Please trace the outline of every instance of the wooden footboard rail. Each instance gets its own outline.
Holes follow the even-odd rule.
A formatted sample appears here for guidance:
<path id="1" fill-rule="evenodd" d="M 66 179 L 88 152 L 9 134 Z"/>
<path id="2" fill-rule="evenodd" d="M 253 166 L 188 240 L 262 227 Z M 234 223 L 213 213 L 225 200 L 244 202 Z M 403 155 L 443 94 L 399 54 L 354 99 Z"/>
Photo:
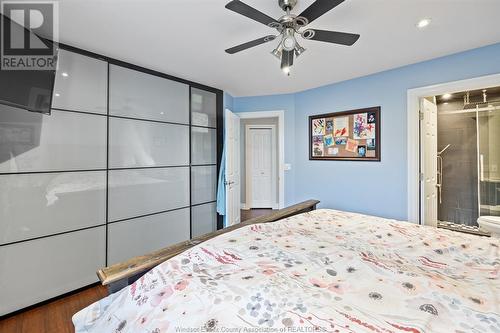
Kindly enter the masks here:
<path id="1" fill-rule="evenodd" d="M 183 252 L 192 247 L 217 236 L 249 225 L 263 223 L 272 222 L 295 215 L 314 210 L 319 202 L 318 200 L 308 200 L 273 212 L 267 215 L 257 217 L 238 224 L 203 235 L 184 242 L 178 243 L 145 255 L 135 257 L 123 262 L 98 270 L 97 274 L 102 284 L 108 286 L 110 293 L 114 292 L 133 282 L 152 268 L 165 261 Z"/>

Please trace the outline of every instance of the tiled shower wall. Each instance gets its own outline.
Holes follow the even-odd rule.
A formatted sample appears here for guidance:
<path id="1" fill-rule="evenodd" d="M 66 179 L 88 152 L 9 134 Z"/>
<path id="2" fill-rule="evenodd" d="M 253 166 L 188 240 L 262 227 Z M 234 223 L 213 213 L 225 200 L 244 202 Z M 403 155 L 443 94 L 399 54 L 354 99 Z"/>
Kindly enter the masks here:
<path id="1" fill-rule="evenodd" d="M 476 122 L 474 113 L 469 113 L 446 115 L 440 115 L 438 110 L 438 151 L 442 149 L 448 144 L 452 145 L 442 154 L 443 162 L 442 203 L 438 205 L 438 220 L 468 225 L 476 226 L 478 215 L 477 140 Z"/>
<path id="2" fill-rule="evenodd" d="M 43 115 L 0 105 L 0 316 L 13 311 L 95 282 L 97 269 L 216 229 L 215 201 L 217 173 L 217 93 L 198 89 L 187 84 L 112 64 L 106 61 L 61 49 L 60 53 L 51 115 Z"/>

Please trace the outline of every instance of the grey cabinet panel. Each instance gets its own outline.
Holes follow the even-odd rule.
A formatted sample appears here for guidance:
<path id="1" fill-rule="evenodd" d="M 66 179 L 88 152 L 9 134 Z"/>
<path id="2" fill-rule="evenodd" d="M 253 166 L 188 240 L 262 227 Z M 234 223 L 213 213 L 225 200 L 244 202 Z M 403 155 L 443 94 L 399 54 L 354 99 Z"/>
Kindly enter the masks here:
<path id="1" fill-rule="evenodd" d="M 189 167 L 161 168 L 148 169 L 120 170 L 113 170 L 109 171 L 109 192 L 108 207 L 109 221 L 113 221 L 184 207 L 189 206 Z"/>
<path id="2" fill-rule="evenodd" d="M 191 178 L 192 182 L 191 189 L 192 204 L 204 203 L 216 200 L 217 172 L 216 166 L 193 166 L 191 172 Z"/>
<path id="3" fill-rule="evenodd" d="M 106 181 L 106 173 L 104 171 L 92 172 L 56 173 L 41 174 L 0 175 L 0 244 L 24 240 L 93 226 L 105 223 Z"/>
<path id="4" fill-rule="evenodd" d="M 98 281 L 95 271 L 105 265 L 105 226 L 84 230 L 0 247 L 0 316 L 22 308 L 88 285 Z"/>
<path id="5" fill-rule="evenodd" d="M 211 203 L 192 207 L 192 236 L 195 237 L 209 233 L 215 231 L 217 227 L 216 212 L 216 203 Z"/>
<path id="6" fill-rule="evenodd" d="M 179 242 L 188 240 L 190 236 L 190 216 L 189 208 L 183 209 L 115 223 L 109 225 L 108 230 L 109 235 L 108 250 L 108 264 L 112 264 L 154 251 Z"/>
<path id="7" fill-rule="evenodd" d="M 191 160 L 193 165 L 208 164 L 216 164 L 217 153 L 216 146 L 216 131 L 215 129 L 196 127 L 191 127 Z"/>
<path id="8" fill-rule="evenodd" d="M 120 66 L 110 65 L 110 114 L 113 115 L 186 124 L 189 124 L 189 86 L 185 84 L 122 67 Z"/>
<path id="9" fill-rule="evenodd" d="M 191 121 L 192 125 L 210 127 L 216 127 L 216 94 L 211 92 L 206 91 L 194 88 L 191 88 L 191 108 L 192 116 Z"/>
<path id="10" fill-rule="evenodd" d="M 106 168 L 106 117 L 98 115 L 85 114 L 52 110 L 51 115 L 44 115 L 10 107 L 0 105 L 0 136 L 2 143 L 0 147 L 0 172 L 29 172 L 100 169 Z"/>
<path id="11" fill-rule="evenodd" d="M 52 105 L 55 108 L 96 113 L 103 114 L 107 114 L 107 62 L 64 50 L 59 50 L 58 60 Z"/>
<path id="12" fill-rule="evenodd" d="M 109 168 L 137 167 L 189 165 L 189 127 L 183 125 L 167 124 L 116 118 L 110 118 L 109 141 Z"/>

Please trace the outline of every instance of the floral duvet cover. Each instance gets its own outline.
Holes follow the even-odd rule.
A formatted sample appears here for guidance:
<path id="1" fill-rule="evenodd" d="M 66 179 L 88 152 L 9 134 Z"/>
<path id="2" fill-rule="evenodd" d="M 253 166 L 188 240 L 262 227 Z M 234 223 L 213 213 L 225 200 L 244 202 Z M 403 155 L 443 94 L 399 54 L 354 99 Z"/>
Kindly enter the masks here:
<path id="1" fill-rule="evenodd" d="M 247 226 L 200 244 L 154 268 L 133 284 L 75 314 L 73 320 L 77 333 L 132 332 L 136 333 L 183 332 L 408 332 L 500 332 L 500 241 L 496 239 L 464 234 L 387 219 L 339 211 L 321 209 L 271 223 Z"/>

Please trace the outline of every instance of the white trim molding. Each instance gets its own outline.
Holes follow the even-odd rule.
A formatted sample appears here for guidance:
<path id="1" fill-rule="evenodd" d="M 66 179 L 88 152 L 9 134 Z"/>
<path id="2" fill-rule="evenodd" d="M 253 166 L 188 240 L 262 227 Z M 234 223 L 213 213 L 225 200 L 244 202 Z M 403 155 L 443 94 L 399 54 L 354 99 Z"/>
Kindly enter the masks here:
<path id="1" fill-rule="evenodd" d="M 284 110 L 278 110 L 274 111 L 268 111 L 246 112 L 234 113 L 242 119 L 271 118 L 278 118 L 278 156 L 279 164 L 278 166 L 279 170 L 278 185 L 279 189 L 278 198 L 278 208 L 280 209 L 284 208 L 284 204 L 285 200 L 284 195 L 284 187 L 285 179 L 284 175 L 285 161 L 284 153 L 285 139 L 285 131 L 284 120 L 285 114 Z"/>
<path id="2" fill-rule="evenodd" d="M 424 209 L 420 205 L 420 148 L 419 136 L 420 128 L 420 120 L 419 116 L 420 108 L 420 99 L 426 97 L 441 95 L 447 93 L 451 93 L 500 86 L 500 73 L 475 78 L 445 83 L 429 86 L 411 89 L 407 90 L 407 193 L 407 220 L 414 223 L 421 223 L 420 218 Z"/>

